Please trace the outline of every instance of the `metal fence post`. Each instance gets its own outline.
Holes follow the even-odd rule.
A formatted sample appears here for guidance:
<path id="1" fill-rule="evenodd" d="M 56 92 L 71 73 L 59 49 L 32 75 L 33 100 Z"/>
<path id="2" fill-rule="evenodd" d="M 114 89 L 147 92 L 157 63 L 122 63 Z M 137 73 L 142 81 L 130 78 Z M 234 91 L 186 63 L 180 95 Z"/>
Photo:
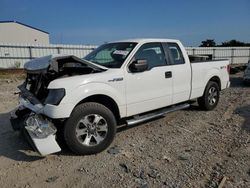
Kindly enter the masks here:
<path id="1" fill-rule="evenodd" d="M 249 49 L 249 61 L 250 59 L 250 47 Z"/>
<path id="2" fill-rule="evenodd" d="M 231 51 L 231 64 L 235 63 L 234 62 L 234 48 L 232 48 Z"/>
<path id="3" fill-rule="evenodd" d="M 213 48 L 212 59 L 215 59 L 215 48 Z"/>
<path id="4" fill-rule="evenodd" d="M 59 55 L 60 53 L 60 47 L 57 47 L 57 51 Z"/>
<path id="5" fill-rule="evenodd" d="M 32 52 L 32 47 L 30 46 L 28 46 L 29 52 L 30 60 L 33 59 Z"/>
<path id="6" fill-rule="evenodd" d="M 193 55 L 195 55 L 195 48 L 192 49 Z"/>

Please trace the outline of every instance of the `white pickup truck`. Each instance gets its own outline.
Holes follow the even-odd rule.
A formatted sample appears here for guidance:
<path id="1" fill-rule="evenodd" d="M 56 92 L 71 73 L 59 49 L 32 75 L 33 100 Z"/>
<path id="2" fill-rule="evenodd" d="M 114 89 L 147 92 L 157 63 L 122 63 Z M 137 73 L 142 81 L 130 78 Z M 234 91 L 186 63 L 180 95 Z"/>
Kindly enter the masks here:
<path id="1" fill-rule="evenodd" d="M 179 109 L 188 108 L 191 102 L 197 99 L 200 107 L 205 110 L 211 110 L 215 108 L 219 100 L 220 91 L 229 87 L 229 60 L 220 60 L 197 62 L 191 62 L 181 42 L 177 40 L 165 39 L 136 39 L 108 43 L 101 46 L 82 59 L 69 55 L 53 55 L 35 59 L 26 63 L 24 68 L 27 73 L 27 77 L 24 83 L 19 86 L 19 100 L 20 104 L 11 119 L 12 125 L 15 130 L 22 130 L 41 155 L 45 155 L 60 151 L 60 147 L 57 142 L 56 132 L 62 132 L 67 145 L 75 154 L 92 154 L 100 152 L 107 148 L 113 140 L 116 133 L 117 125 L 124 124 L 131 125 L 151 119 Z"/>

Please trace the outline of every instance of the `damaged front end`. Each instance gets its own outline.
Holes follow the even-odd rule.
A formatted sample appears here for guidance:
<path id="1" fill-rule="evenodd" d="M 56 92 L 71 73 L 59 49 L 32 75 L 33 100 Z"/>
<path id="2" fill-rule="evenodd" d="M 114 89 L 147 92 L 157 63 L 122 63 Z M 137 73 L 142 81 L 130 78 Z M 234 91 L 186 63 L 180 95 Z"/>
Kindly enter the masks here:
<path id="1" fill-rule="evenodd" d="M 34 150 L 36 150 L 40 155 L 44 156 L 53 153 L 61 151 L 60 147 L 56 141 L 56 134 L 57 130 L 52 121 L 41 114 L 43 107 L 43 105 L 39 103 L 30 103 L 38 100 L 30 95 L 29 94 L 29 99 L 24 97 L 20 92 L 19 101 L 19 105 L 15 113 L 11 115 L 11 119 L 10 119 L 13 129 L 21 131 L 28 141 Z"/>
<path id="2" fill-rule="evenodd" d="M 65 89 L 63 88 L 48 89 L 48 85 L 55 79 L 68 77 L 78 75 L 90 74 L 105 71 L 106 68 L 73 56 L 53 55 L 35 59 L 30 61 L 25 64 L 24 68 L 27 74 L 25 81 L 22 85 L 18 86 L 19 91 L 19 105 L 16 111 L 11 115 L 11 123 L 14 130 L 18 130 L 24 133 L 29 142 L 33 147 L 36 150 L 43 156 L 53 153 L 61 151 L 61 149 L 56 140 L 56 135 L 57 129 L 54 123 L 56 120 L 50 118 L 44 114 L 44 109 L 47 104 L 52 105 L 59 105 L 65 94 Z"/>
<path id="3" fill-rule="evenodd" d="M 20 91 L 19 96 L 19 105 L 16 111 L 12 114 L 10 119 L 12 126 L 14 130 L 18 130 L 22 132 L 30 144 L 40 155 L 44 156 L 53 153 L 61 151 L 61 149 L 56 140 L 56 134 L 57 130 L 52 121 L 52 120 L 42 114 L 44 106 L 37 98 L 24 87 L 24 83 L 23 85 L 19 86 Z"/>

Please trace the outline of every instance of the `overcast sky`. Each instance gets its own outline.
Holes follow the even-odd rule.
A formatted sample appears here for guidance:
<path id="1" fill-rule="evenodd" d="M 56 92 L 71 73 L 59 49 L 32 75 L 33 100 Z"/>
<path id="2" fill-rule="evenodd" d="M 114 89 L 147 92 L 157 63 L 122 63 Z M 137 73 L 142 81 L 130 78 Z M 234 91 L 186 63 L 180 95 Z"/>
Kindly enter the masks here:
<path id="1" fill-rule="evenodd" d="M 38 28 L 46 31 L 50 33 L 50 43 L 81 44 L 102 44 L 103 42 L 122 39 L 133 38 L 153 37 L 158 38 L 173 38 L 180 39 L 187 46 L 198 46 L 202 40 L 208 39 L 214 39 L 218 43 L 227 40 L 235 39 L 250 43 L 250 0 L 152 0 L 103 0 L 91 0 L 87 1 L 81 0 L 61 1 L 55 0 L 0 0 L 0 21 L 10 21 L 15 20 Z"/>

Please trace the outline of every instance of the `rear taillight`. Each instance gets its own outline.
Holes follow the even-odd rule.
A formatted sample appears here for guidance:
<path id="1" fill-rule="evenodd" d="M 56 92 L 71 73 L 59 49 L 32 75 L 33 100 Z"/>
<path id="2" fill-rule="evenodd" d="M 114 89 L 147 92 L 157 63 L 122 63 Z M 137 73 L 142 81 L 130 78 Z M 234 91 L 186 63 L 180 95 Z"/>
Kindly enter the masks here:
<path id="1" fill-rule="evenodd" d="M 227 65 L 227 71 L 229 75 L 230 73 L 230 65 Z"/>

